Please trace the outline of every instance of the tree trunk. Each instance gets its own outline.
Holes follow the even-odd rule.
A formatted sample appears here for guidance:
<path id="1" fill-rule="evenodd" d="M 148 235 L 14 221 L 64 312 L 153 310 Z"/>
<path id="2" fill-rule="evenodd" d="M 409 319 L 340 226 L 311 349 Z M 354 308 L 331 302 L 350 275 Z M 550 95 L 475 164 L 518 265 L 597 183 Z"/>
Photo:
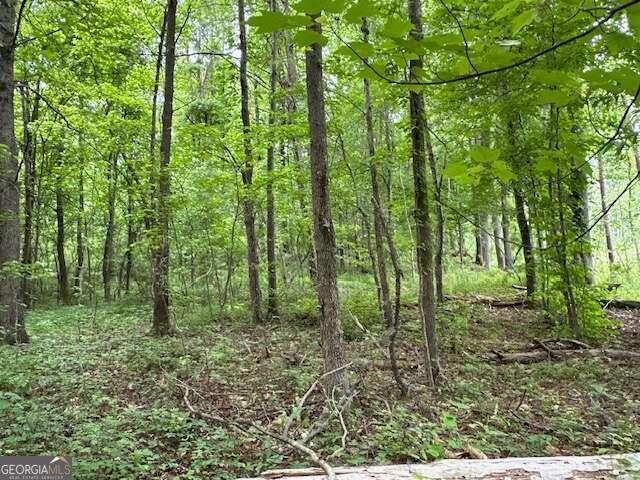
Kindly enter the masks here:
<path id="1" fill-rule="evenodd" d="M 425 136 L 428 162 L 431 173 L 434 189 L 434 194 L 436 217 L 436 237 L 434 261 L 435 289 L 435 294 L 438 302 L 444 302 L 443 281 L 443 267 L 444 245 L 444 230 L 445 224 L 444 213 L 442 203 L 442 180 L 438 175 L 436 162 L 430 133 L 427 120 L 425 115 Z"/>
<path id="2" fill-rule="evenodd" d="M 489 227 L 488 223 L 489 217 L 485 212 L 480 215 L 481 223 L 480 235 L 481 245 L 481 253 L 482 263 L 483 267 L 487 269 L 491 267 L 491 263 L 489 253 Z"/>
<path id="3" fill-rule="evenodd" d="M 169 315 L 170 303 L 169 264 L 170 257 L 169 234 L 170 202 L 170 173 L 169 168 L 171 157 L 171 143 L 173 115 L 174 84 L 176 29 L 176 14 L 178 0 L 168 0 L 166 14 L 165 65 L 164 98 L 162 117 L 161 154 L 157 185 L 157 220 L 158 232 L 157 247 L 154 257 L 153 286 L 154 303 L 153 314 L 153 330 L 156 335 L 162 336 L 170 334 L 173 330 Z"/>
<path id="4" fill-rule="evenodd" d="M 276 233 L 275 205 L 273 184 L 274 176 L 275 145 L 270 143 L 267 153 L 267 174 L 268 178 L 266 190 L 267 202 L 267 263 L 268 285 L 267 317 L 272 318 L 278 316 L 277 293 Z M 269 124 L 272 131 L 276 123 L 276 98 L 277 78 L 278 34 L 274 31 L 271 35 L 270 69 Z M 276 0 L 268 0 L 271 12 L 278 12 Z"/>
<path id="5" fill-rule="evenodd" d="M 526 213 L 524 196 L 518 188 L 514 188 L 514 195 L 517 221 L 520 233 L 525 266 L 527 297 L 531 299 L 535 293 L 536 289 L 536 269 L 530 225 Z"/>
<path id="6" fill-rule="evenodd" d="M 163 54 L 167 25 L 167 8 L 165 8 L 159 40 L 156 61 L 152 100 L 149 153 L 150 153 L 148 198 L 146 199 L 144 221 L 147 232 L 151 230 L 157 220 L 157 206 L 156 197 L 158 182 L 158 162 L 156 158 L 157 128 L 157 122 L 158 100 L 160 85 L 163 60 Z"/>
<path id="7" fill-rule="evenodd" d="M 76 270 L 74 278 L 74 290 L 79 299 L 82 295 L 84 262 L 84 233 L 86 229 L 86 223 L 84 207 L 84 182 L 83 165 L 81 165 L 78 190 L 78 213 L 76 227 L 76 251 L 77 261 Z"/>
<path id="8" fill-rule="evenodd" d="M 605 235 L 606 244 L 609 263 L 611 265 L 615 265 L 615 253 L 608 216 L 605 213 L 602 219 Z M 606 185 L 604 175 L 604 169 L 602 160 L 599 155 L 597 160 L 598 170 L 598 180 L 601 204 L 602 211 L 604 212 L 608 207 L 606 199 Z"/>
<path id="9" fill-rule="evenodd" d="M 306 51 L 307 94 L 308 120 L 310 136 L 310 166 L 313 208 L 313 224 L 317 274 L 317 290 L 320 310 L 321 326 L 321 340 L 325 373 L 334 372 L 326 377 L 325 383 L 328 390 L 338 389 L 345 393 L 349 390 L 349 380 L 345 366 L 346 362 L 340 318 L 339 302 L 337 282 L 336 242 L 331 212 L 328 167 L 322 56 L 322 46 L 315 42 Z M 321 25 L 316 21 L 317 15 L 313 15 L 310 31 L 321 35 Z"/>
<path id="10" fill-rule="evenodd" d="M 629 454 L 577 457 L 561 456 L 551 457 L 481 459 L 455 459 L 441 460 L 426 464 L 410 464 L 355 467 L 337 467 L 332 470 L 339 479 L 352 480 L 408 480 L 412 479 L 467 480 L 503 480 L 507 479 L 520 480 L 569 480 L 608 479 L 631 480 L 638 477 L 636 472 L 640 469 L 640 453 L 630 453 Z M 258 478 L 243 480 L 285 479 L 290 480 L 323 480 L 328 477 L 320 467 L 288 470 L 273 470 L 265 472 Z"/>
<path id="11" fill-rule="evenodd" d="M 503 250 L 502 233 L 502 229 L 499 218 L 497 214 L 493 214 L 492 217 L 493 235 L 497 264 L 500 269 L 506 270 L 506 266 L 505 255 Z"/>
<path id="12" fill-rule="evenodd" d="M 285 40 L 286 74 L 283 83 L 287 92 L 284 101 L 287 114 L 287 121 L 290 125 L 295 123 L 295 115 L 298 110 L 294 90 L 296 84 L 298 80 L 298 74 L 296 62 L 296 52 L 291 33 L 285 30 L 284 35 Z M 300 177 L 304 174 L 301 149 L 299 140 L 294 137 L 291 141 L 290 146 L 292 147 L 295 164 L 299 174 L 296 177 L 296 185 L 300 193 L 299 198 L 299 203 L 302 215 L 309 215 L 307 203 L 305 199 L 306 188 Z M 308 249 L 312 252 L 308 257 L 308 267 L 309 277 L 314 285 L 316 282 L 316 266 L 315 253 L 312 247 Z M 289 0 L 282 0 L 283 8 L 283 13 L 287 16 L 290 12 L 289 5 Z M 308 227 L 308 239 L 312 238 L 312 229 Z M 304 243 L 305 251 L 307 248 L 308 244 Z"/>
<path id="13" fill-rule="evenodd" d="M 69 305 L 71 302 L 68 279 L 68 271 L 66 263 L 65 246 L 65 222 L 64 213 L 65 201 L 62 182 L 62 167 L 63 169 L 62 161 L 59 157 L 55 165 L 56 171 L 55 188 L 57 233 L 56 238 L 56 248 L 58 263 L 58 292 L 60 302 L 64 305 Z M 62 153 L 58 151 L 54 155 L 59 155 Z"/>
<path id="14" fill-rule="evenodd" d="M 257 239 L 255 228 L 255 207 L 252 197 L 253 193 L 251 191 L 253 172 L 253 158 L 250 135 L 249 95 L 247 77 L 247 46 L 245 16 L 245 0 L 238 0 L 239 29 L 240 45 L 240 75 L 241 97 L 241 114 L 243 126 L 243 136 L 245 160 L 242 170 L 242 179 L 245 189 L 243 207 L 245 230 L 247 245 L 247 257 L 250 300 L 253 320 L 258 323 L 262 322 L 261 303 L 261 294 L 259 278 L 259 261 Z"/>
<path id="15" fill-rule="evenodd" d="M 501 189 L 501 200 L 502 232 L 503 247 L 504 247 L 505 267 L 508 271 L 513 269 L 513 257 L 511 239 L 510 219 L 508 203 L 508 193 L 506 185 L 503 185 Z"/>
<path id="16" fill-rule="evenodd" d="M 104 293 L 104 302 L 110 302 L 113 300 L 112 288 L 113 268 L 114 243 L 115 225 L 115 208 L 117 192 L 117 170 L 118 152 L 110 155 L 109 163 L 108 178 L 107 220 L 103 250 L 102 269 L 102 274 Z"/>
<path id="17" fill-rule="evenodd" d="M 435 298 L 434 285 L 433 239 L 428 196 L 428 187 L 426 175 L 425 130 L 426 124 L 424 102 L 422 94 L 415 91 L 410 91 L 410 109 L 412 152 L 412 164 L 414 185 L 416 237 L 416 252 L 419 277 L 419 301 L 424 341 L 424 358 L 428 381 L 433 386 L 438 379 L 440 368 L 439 357 L 435 326 L 436 302 Z M 421 0 L 408 0 L 409 20 L 415 26 L 411 36 L 418 41 L 422 38 L 422 13 Z M 423 63 L 421 57 L 410 60 L 410 80 L 417 80 L 418 71 L 422 69 Z"/>
<path id="18" fill-rule="evenodd" d="M 14 93 L 14 42 L 15 0 L 0 0 L 0 268 L 20 263 L 20 230 L 19 211 L 18 168 L 14 127 L 14 107 L 13 103 Z M 11 266 L 0 275 L 0 325 L 4 330 L 4 340 L 8 343 L 26 343 L 28 339 L 24 322 L 24 309 L 20 299 L 20 277 Z"/>
<path id="19" fill-rule="evenodd" d="M 478 213 L 474 216 L 475 226 L 474 224 L 475 253 L 475 264 L 479 266 L 483 266 L 482 239 L 482 234 L 480 226 L 481 226 L 481 217 Z"/>
<path id="20" fill-rule="evenodd" d="M 393 318 L 386 264 L 387 264 L 384 248 L 384 217 L 378 177 L 378 170 L 375 161 L 375 141 L 373 127 L 372 103 L 369 79 L 364 78 L 364 103 L 369 167 L 371 186 L 371 202 L 374 215 L 374 226 L 375 248 L 379 294 L 380 308 L 384 325 L 388 328 L 393 325 Z M 362 23 L 363 41 L 368 44 L 369 28 L 366 18 Z"/>
<path id="21" fill-rule="evenodd" d="M 30 130 L 30 124 L 39 118 L 39 110 L 40 96 L 36 94 L 33 101 L 33 107 L 31 107 L 28 91 L 23 88 L 20 89 L 22 101 L 23 129 L 23 144 L 22 148 L 24 168 L 24 215 L 22 261 L 25 270 L 22 280 L 20 297 L 25 308 L 31 308 L 33 304 L 31 293 L 30 277 L 33 261 L 33 220 L 35 197 L 36 155 L 36 140 Z"/>
<path id="22" fill-rule="evenodd" d="M 127 183 L 127 244 L 124 261 L 124 290 L 127 295 L 130 291 L 131 278 L 133 269 L 133 247 L 137 239 L 136 228 L 134 214 L 134 181 L 133 179 L 135 175 L 134 167 L 129 160 L 127 162 L 127 168 L 128 172 Z"/>

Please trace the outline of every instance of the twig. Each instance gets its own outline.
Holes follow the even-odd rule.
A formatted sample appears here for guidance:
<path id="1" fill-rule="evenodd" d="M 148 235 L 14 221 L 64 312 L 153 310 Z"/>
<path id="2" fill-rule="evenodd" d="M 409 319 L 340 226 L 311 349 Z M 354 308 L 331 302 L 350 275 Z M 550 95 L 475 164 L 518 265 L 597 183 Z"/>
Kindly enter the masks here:
<path id="1" fill-rule="evenodd" d="M 190 402 L 188 396 L 190 387 L 181 381 L 184 389 L 183 399 L 188 410 L 193 414 L 204 419 L 229 426 L 244 433 L 250 433 L 251 428 L 267 436 L 287 444 L 302 453 L 306 455 L 318 466 L 324 471 L 329 480 L 336 480 L 336 475 L 332 467 L 313 450 L 307 446 L 287 436 L 275 433 L 267 429 L 256 423 L 243 420 L 235 420 L 221 417 L 221 416 L 200 411 L 195 409 Z"/>
<path id="2" fill-rule="evenodd" d="M 320 381 L 316 380 L 313 383 L 306 392 L 301 398 L 297 405 L 294 409 L 289 417 L 285 426 L 282 433 L 284 436 L 288 436 L 289 431 L 294 422 L 299 419 L 300 415 L 305 403 L 308 398 L 318 385 Z"/>

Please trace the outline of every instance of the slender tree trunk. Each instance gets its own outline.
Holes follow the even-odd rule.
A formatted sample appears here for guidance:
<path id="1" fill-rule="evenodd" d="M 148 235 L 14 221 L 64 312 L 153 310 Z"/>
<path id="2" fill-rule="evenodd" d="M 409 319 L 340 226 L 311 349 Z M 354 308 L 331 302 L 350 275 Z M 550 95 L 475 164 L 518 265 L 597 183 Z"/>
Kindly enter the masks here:
<path id="1" fill-rule="evenodd" d="M 20 89 L 22 101 L 23 129 L 23 144 L 22 148 L 24 168 L 24 215 L 22 261 L 25 270 L 22 280 L 20 297 L 25 308 L 31 308 L 33 304 L 31 293 L 31 284 L 29 279 L 33 262 L 33 220 L 35 197 L 36 155 L 36 141 L 29 127 L 39 117 L 39 109 L 40 95 L 35 95 L 33 102 L 33 107 L 31 107 L 28 91 L 23 88 Z"/>
<path id="2" fill-rule="evenodd" d="M 536 292 L 536 272 L 535 259 L 533 251 L 533 246 L 529 221 L 526 214 L 524 196 L 518 188 L 514 188 L 514 195 L 517 221 L 520 233 L 525 266 L 527 296 L 530 300 Z"/>
<path id="3" fill-rule="evenodd" d="M 513 257 L 511 239 L 510 219 L 508 203 L 508 193 L 506 185 L 503 185 L 501 189 L 501 200 L 502 232 L 502 236 L 504 251 L 505 263 L 505 267 L 508 271 L 513 269 Z"/>
<path id="4" fill-rule="evenodd" d="M 428 196 L 428 187 L 426 173 L 425 136 L 425 115 L 424 100 L 422 94 L 415 91 L 410 91 L 410 109 L 413 170 L 415 204 L 416 244 L 416 252 L 420 286 L 419 301 L 424 341 L 424 358 L 429 384 L 434 385 L 438 378 L 440 369 L 439 357 L 435 326 L 436 322 L 436 302 L 434 288 L 433 238 Z M 409 20 L 415 26 L 411 36 L 418 41 L 422 38 L 422 13 L 421 0 L 408 0 Z M 422 57 L 410 60 L 410 78 L 415 81 L 423 65 Z"/>
<path id="5" fill-rule="evenodd" d="M 506 270 L 506 264 L 505 257 L 503 249 L 502 234 L 502 229 L 499 218 L 497 214 L 493 214 L 492 217 L 493 234 L 496 257 L 498 267 L 503 270 Z"/>
<path id="6" fill-rule="evenodd" d="M 571 210 L 573 223 L 571 226 L 576 235 L 586 232 L 581 238 L 579 244 L 579 251 L 577 256 L 584 269 L 585 282 L 589 285 L 593 283 L 593 273 L 594 263 L 591 248 L 591 234 L 587 231 L 589 215 L 589 200 L 588 181 L 585 174 L 580 171 L 576 171 L 572 176 L 570 185 L 571 189 L 568 200 Z"/>
<path id="7" fill-rule="evenodd" d="M 15 0 L 0 0 L 0 267 L 20 262 L 20 230 L 19 211 L 18 168 L 14 127 L 14 56 Z M 20 297 L 20 277 L 12 272 L 16 270 L 12 268 L 0 275 L 0 325 L 4 330 L 4 339 L 6 343 L 26 343 L 28 339 L 24 322 L 24 310 Z"/>
<path id="8" fill-rule="evenodd" d="M 247 254 L 249 290 L 253 320 L 258 323 L 262 322 L 261 303 L 261 294 L 259 278 L 259 261 L 257 239 L 255 228 L 255 208 L 251 190 L 253 178 L 253 156 L 250 135 L 249 95 L 247 77 L 247 46 L 245 16 L 245 0 L 238 0 L 238 7 L 240 38 L 240 75 L 241 97 L 241 114 L 243 126 L 243 136 L 245 160 L 242 170 L 242 179 L 245 189 L 243 207 L 245 229 L 247 245 Z"/>
<path id="9" fill-rule="evenodd" d="M 110 302 L 113 300 L 112 288 L 114 245 L 115 223 L 115 211 L 117 192 L 117 169 L 118 153 L 110 154 L 108 180 L 107 219 L 104 244 L 103 248 L 102 271 L 104 294 L 104 302 Z"/>
<path id="10" fill-rule="evenodd" d="M 461 217 L 459 218 L 457 220 L 457 235 L 458 253 L 460 264 L 463 265 L 464 263 L 464 257 L 466 252 L 465 243 L 464 231 Z"/>
<path id="11" fill-rule="evenodd" d="M 156 335 L 163 336 L 172 333 L 173 329 L 170 319 L 170 293 L 169 272 L 170 248 L 169 244 L 170 194 L 170 173 L 169 168 L 171 157 L 171 142 L 173 118 L 174 83 L 176 31 L 176 15 L 178 0 L 168 0 L 166 12 L 164 101 L 162 116 L 161 154 L 157 185 L 157 211 L 158 241 L 154 259 L 153 284 L 154 303 L 153 314 L 153 330 Z"/>
<path id="12" fill-rule="evenodd" d="M 609 265 L 615 265 L 615 253 L 608 215 L 605 214 L 602 220 L 604 229 Z M 602 159 L 598 156 L 597 162 L 598 164 L 598 180 L 601 204 L 602 211 L 604 212 L 609 207 L 606 199 L 606 185 L 604 175 L 604 169 Z"/>
<path id="13" fill-rule="evenodd" d="M 56 238 L 56 248 L 58 263 L 58 291 L 60 302 L 64 305 L 69 305 L 71 302 L 68 279 L 68 271 L 66 262 L 65 247 L 65 219 L 64 215 L 65 201 L 62 182 L 62 161 L 59 157 L 56 166 L 56 185 L 55 189 L 57 233 Z M 58 155 L 61 153 L 57 152 L 54 154 Z"/>
<path id="14" fill-rule="evenodd" d="M 375 161 L 376 150 L 373 126 L 372 103 L 369 79 L 364 78 L 364 99 L 366 130 L 371 188 L 371 202 L 374 215 L 374 226 L 375 248 L 379 293 L 380 307 L 384 323 L 388 329 L 393 325 L 393 318 L 386 264 L 386 257 L 384 249 L 384 217 L 378 177 L 378 170 Z M 368 21 L 364 19 L 362 29 L 364 42 L 368 43 L 369 33 Z"/>
<path id="15" fill-rule="evenodd" d="M 305 52 L 306 57 L 308 121 L 310 136 L 310 164 L 313 210 L 314 241 L 317 266 L 317 286 L 321 323 L 321 340 L 325 373 L 334 372 L 326 377 L 325 384 L 330 393 L 335 387 L 345 393 L 349 390 L 349 379 L 345 368 L 346 362 L 340 318 L 339 300 L 337 284 L 336 245 L 335 235 L 331 212 L 329 189 L 329 181 L 323 75 L 322 48 L 320 44 L 314 43 Z M 321 26 L 316 20 L 318 15 L 314 15 L 309 30 L 317 34 L 321 34 Z"/>
<path id="16" fill-rule="evenodd" d="M 267 188 L 267 256 L 268 290 L 267 315 L 269 318 L 278 317 L 277 292 L 277 271 L 276 248 L 276 226 L 274 192 L 273 188 L 275 156 L 275 146 L 272 142 L 268 147 L 267 156 L 267 173 L 268 177 Z M 274 31 L 271 36 L 270 73 L 269 124 L 272 130 L 275 125 L 276 121 L 276 91 L 278 74 L 277 69 L 278 43 L 278 34 Z M 268 0 L 269 5 L 271 12 L 277 12 L 277 0 Z"/>
<path id="17" fill-rule="evenodd" d="M 134 168 L 130 161 L 127 161 L 127 168 L 128 172 L 127 183 L 127 244 L 124 261 L 124 290 L 127 295 L 130 291 L 130 286 L 133 267 L 133 247 L 137 239 L 136 228 L 134 214 L 134 183 L 133 179 L 135 175 Z"/>
<path id="18" fill-rule="evenodd" d="M 481 221 L 481 225 L 482 227 L 480 231 L 481 247 L 481 251 L 482 265 L 486 268 L 490 268 L 491 265 L 489 253 L 489 229 L 488 222 L 489 216 L 485 213 L 480 215 Z"/>
<path id="19" fill-rule="evenodd" d="M 425 118 L 425 136 L 428 162 L 434 187 L 434 194 L 436 218 L 436 236 L 434 262 L 435 288 L 435 294 L 438 302 L 444 302 L 443 279 L 444 234 L 445 222 L 444 213 L 442 203 L 442 180 L 438 174 L 436 162 L 427 119 Z"/>
<path id="20" fill-rule="evenodd" d="M 298 110 L 294 89 L 298 81 L 298 74 L 296 60 L 296 53 L 295 48 L 291 34 L 286 30 L 284 34 L 285 41 L 286 73 L 283 83 L 287 91 L 284 102 L 287 113 L 287 121 L 290 125 L 295 123 L 295 116 Z M 300 143 L 297 138 L 293 138 L 290 143 L 293 153 L 296 168 L 299 170 L 296 181 L 296 185 L 300 193 L 299 198 L 299 203 L 302 215 L 310 215 L 306 200 L 306 188 L 301 178 L 304 173 L 304 169 L 302 163 L 302 155 Z M 316 282 L 316 263 L 314 249 L 310 248 L 311 253 L 308 257 L 308 265 L 309 277 L 314 285 Z M 286 15 L 290 13 L 289 4 L 289 0 L 282 0 L 283 6 L 283 13 Z M 312 229 L 308 228 L 308 239 L 312 238 Z"/>
<path id="21" fill-rule="evenodd" d="M 150 153 L 148 198 L 145 204 L 145 212 L 144 221 L 146 230 L 148 231 L 153 228 L 156 221 L 157 207 L 156 194 L 158 183 L 158 162 L 156 158 L 157 130 L 157 121 L 158 101 L 163 61 L 163 51 L 165 47 L 164 43 L 166 34 L 167 24 L 167 7 L 165 7 L 160 35 L 156 60 L 152 100 L 149 153 Z"/>
<path id="22" fill-rule="evenodd" d="M 84 263 L 84 232 L 86 229 L 86 225 L 84 201 L 84 181 L 83 164 L 81 166 L 78 189 L 78 213 L 76 227 L 76 250 L 77 264 L 74 279 L 74 286 L 75 294 L 80 298 L 82 294 Z"/>
<path id="23" fill-rule="evenodd" d="M 482 243 L 482 232 L 480 227 L 482 222 L 480 214 L 476 214 L 474 217 L 475 223 L 474 229 L 475 247 L 475 264 L 479 266 L 484 266 L 483 260 Z"/>

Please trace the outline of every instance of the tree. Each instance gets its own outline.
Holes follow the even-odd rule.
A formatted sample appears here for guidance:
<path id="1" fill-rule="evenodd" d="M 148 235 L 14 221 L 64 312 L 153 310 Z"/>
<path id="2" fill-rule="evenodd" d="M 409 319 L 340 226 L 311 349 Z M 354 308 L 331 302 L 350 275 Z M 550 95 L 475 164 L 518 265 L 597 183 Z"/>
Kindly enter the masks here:
<path id="1" fill-rule="evenodd" d="M 310 142 L 309 148 L 313 215 L 313 235 L 315 251 L 317 275 L 317 290 L 319 303 L 321 327 L 321 339 L 325 373 L 332 373 L 326 377 L 325 382 L 330 392 L 336 387 L 346 393 L 349 389 L 348 373 L 345 368 L 346 362 L 340 318 L 340 309 L 337 284 L 336 240 L 331 211 L 327 157 L 327 139 L 324 95 L 322 46 L 317 41 L 308 47 L 305 54 L 306 62 L 306 76 L 308 119 Z M 307 31 L 321 36 L 321 26 L 317 21 L 318 14 L 311 14 L 312 22 Z"/>
<path id="2" fill-rule="evenodd" d="M 414 188 L 414 215 L 416 234 L 416 255 L 418 267 L 419 283 L 419 303 L 424 341 L 423 347 L 428 381 L 433 386 L 438 379 L 440 368 L 438 348 L 435 328 L 436 305 L 434 284 L 433 238 L 426 176 L 425 133 L 426 120 L 423 95 L 415 90 L 409 93 L 411 145 Z M 422 40 L 422 13 L 421 0 L 408 0 L 409 20 L 413 24 L 412 37 L 417 41 Z M 410 60 L 410 77 L 413 81 L 418 79 L 418 73 L 423 67 L 422 57 Z"/>
<path id="3" fill-rule="evenodd" d="M 245 189 L 243 203 L 243 209 L 246 239 L 247 243 L 247 262 L 249 285 L 249 290 L 253 320 L 258 323 L 262 321 L 261 293 L 259 275 L 259 266 L 258 243 L 255 227 L 255 207 L 252 197 L 251 189 L 253 181 L 253 155 L 250 136 L 251 132 L 249 109 L 249 95 L 247 77 L 247 43 L 244 0 L 238 0 L 238 13 L 240 48 L 240 76 L 241 98 L 241 116 L 243 128 L 244 162 L 242 169 L 242 179 Z"/>
<path id="4" fill-rule="evenodd" d="M 154 258 L 153 285 L 154 300 L 153 305 L 153 330 L 155 334 L 160 336 L 170 334 L 173 329 L 169 316 L 170 302 L 169 269 L 169 228 L 170 208 L 169 204 L 170 188 L 170 175 L 169 166 L 171 158 L 172 126 L 173 120 L 174 74 L 176 58 L 176 14 L 178 0 L 168 0 L 166 12 L 165 65 L 164 100 L 162 116 L 161 155 L 157 184 L 157 209 L 158 243 Z"/>
<path id="5" fill-rule="evenodd" d="M 267 314 L 270 318 L 278 316 L 277 293 L 276 225 L 274 193 L 273 189 L 274 181 L 275 147 L 272 141 L 268 146 L 267 157 L 267 173 L 268 177 L 267 186 L 267 261 L 268 287 L 268 297 Z M 269 125 L 273 128 L 276 122 L 276 92 L 278 77 L 277 65 L 278 55 L 278 36 L 277 32 L 272 32 L 270 39 L 271 46 L 270 53 L 270 72 L 269 95 Z M 278 12 L 276 0 L 269 0 L 269 7 L 272 12 Z"/>
<path id="6" fill-rule="evenodd" d="M 20 261 L 20 240 L 18 166 L 14 125 L 14 53 L 17 34 L 15 6 L 15 0 L 1 0 L 0 5 L 0 324 L 3 328 L 5 343 L 26 343 L 28 338 L 24 321 L 24 310 L 20 297 L 20 281 L 17 267 Z"/>

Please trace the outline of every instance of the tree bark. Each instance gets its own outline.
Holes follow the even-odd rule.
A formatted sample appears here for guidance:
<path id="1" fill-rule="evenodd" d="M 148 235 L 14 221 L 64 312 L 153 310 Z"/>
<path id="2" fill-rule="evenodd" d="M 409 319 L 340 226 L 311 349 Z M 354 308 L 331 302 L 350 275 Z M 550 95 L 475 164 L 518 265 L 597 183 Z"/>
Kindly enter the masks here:
<path id="1" fill-rule="evenodd" d="M 26 343 L 28 339 L 24 322 L 24 310 L 20 297 L 20 278 L 15 270 L 20 261 L 20 230 L 19 211 L 18 168 L 14 127 L 14 56 L 15 0 L 0 0 L 0 268 L 6 269 L 0 273 L 0 324 L 4 331 L 4 339 L 6 343 Z"/>
<path id="2" fill-rule="evenodd" d="M 508 201 L 508 191 L 506 185 L 501 186 L 501 198 L 502 236 L 504 251 L 505 263 L 505 267 L 508 271 L 513 269 L 513 257 L 511 239 L 510 219 Z"/>
<path id="3" fill-rule="evenodd" d="M 107 220 L 103 250 L 102 269 L 102 274 L 104 294 L 104 302 L 110 302 L 113 300 L 112 288 L 114 245 L 115 223 L 115 208 L 117 192 L 117 171 L 118 153 L 112 153 L 109 158 L 108 177 Z"/>
<path id="4" fill-rule="evenodd" d="M 369 79 L 364 78 L 364 102 L 369 168 L 371 187 L 371 202 L 374 215 L 374 233 L 375 249 L 379 294 L 380 308 L 384 325 L 388 328 L 393 325 L 393 317 L 386 263 L 387 264 L 384 248 L 384 215 L 380 191 L 377 166 L 374 161 L 376 152 L 373 126 L 372 103 Z M 362 25 L 363 41 L 368 44 L 369 34 L 369 27 L 366 18 Z"/>
<path id="5" fill-rule="evenodd" d="M 169 316 L 170 310 L 170 292 L 169 273 L 170 247 L 169 243 L 170 193 L 170 173 L 169 168 L 171 157 L 171 142 L 173 119 L 174 82 L 176 35 L 176 14 L 178 0 L 168 0 L 166 13 L 164 102 L 162 116 L 161 154 L 157 185 L 157 219 L 158 233 L 157 246 L 154 257 L 153 286 L 154 301 L 153 318 L 153 330 L 156 335 L 163 336 L 174 332 Z"/>
<path id="6" fill-rule="evenodd" d="M 253 177 L 253 156 L 250 135 L 249 95 L 247 77 L 247 46 L 245 16 L 245 0 L 238 0 L 239 31 L 240 47 L 240 76 L 241 98 L 241 113 L 243 128 L 243 138 L 245 158 L 242 170 L 242 180 L 245 188 L 243 206 L 245 230 L 247 245 L 247 254 L 249 289 L 252 314 L 253 320 L 258 323 L 262 322 L 261 302 L 261 294 L 259 278 L 259 261 L 257 239 L 255 228 L 255 207 L 252 197 L 251 189 Z"/>
<path id="7" fill-rule="evenodd" d="M 478 213 L 474 217 L 475 224 L 474 228 L 475 250 L 475 264 L 479 266 L 483 266 L 482 240 L 482 234 L 480 226 L 481 224 L 481 217 Z"/>
<path id="8" fill-rule="evenodd" d="M 517 221 L 520 233 L 525 266 L 527 297 L 531 299 L 536 291 L 536 268 L 530 227 L 525 208 L 525 202 L 523 194 L 518 188 L 514 188 L 514 195 L 516 210 Z"/>
<path id="9" fill-rule="evenodd" d="M 309 131 L 310 135 L 310 166 L 313 208 L 313 234 L 316 258 L 317 276 L 316 280 L 321 322 L 321 339 L 325 373 L 334 372 L 326 377 L 325 382 L 329 392 L 336 388 L 345 393 L 349 390 L 349 381 L 346 369 L 346 355 L 344 349 L 340 315 L 337 281 L 336 243 L 331 211 L 327 154 L 327 141 L 323 77 L 322 48 L 320 44 L 314 43 L 305 51 L 307 80 L 306 81 Z M 321 35 L 321 25 L 316 21 L 317 15 L 313 15 L 310 30 Z"/>
<path id="10" fill-rule="evenodd" d="M 78 193 L 78 213 L 76 225 L 76 252 L 77 262 L 74 280 L 74 290 L 79 299 L 82 295 L 84 264 L 84 233 L 86 230 L 86 225 L 84 199 L 84 180 L 83 165 L 81 165 L 79 180 Z"/>
<path id="11" fill-rule="evenodd" d="M 21 88 L 23 124 L 23 144 L 22 148 L 24 168 L 24 220 L 23 233 L 22 264 L 25 269 L 22 279 L 20 297 L 25 308 L 31 308 L 33 304 L 31 292 L 31 284 L 29 279 L 34 260 L 33 255 L 33 220 L 35 197 L 36 159 L 36 140 L 30 130 L 30 126 L 39 116 L 40 95 L 35 95 L 32 108 L 27 89 Z"/>
<path id="12" fill-rule="evenodd" d="M 438 174 L 435 156 L 431 139 L 431 134 L 428 127 L 428 122 L 425 114 L 425 131 L 426 149 L 429 167 L 430 168 L 434 189 L 434 194 L 436 218 L 436 236 L 434 262 L 435 290 L 436 298 L 438 302 L 444 302 L 443 279 L 444 234 L 445 224 L 444 212 L 442 204 L 442 179 Z"/>
<path id="13" fill-rule="evenodd" d="M 441 460 L 426 464 L 412 464 L 334 468 L 334 472 L 338 478 L 346 480 L 410 480 L 418 478 L 448 480 L 501 480 L 505 479 L 522 480 L 528 479 L 545 480 L 575 480 L 617 478 L 621 480 L 631 480 L 638 477 L 636 473 L 640 467 L 640 453 L 630 453 L 629 454 L 580 457 L 570 457 L 566 456 L 550 457 L 483 459 L 457 459 Z M 305 469 L 273 470 L 265 472 L 258 478 L 243 480 L 285 479 L 292 480 L 322 480 L 326 478 L 325 472 L 319 468 L 303 468 Z"/>
<path id="14" fill-rule="evenodd" d="M 605 236 L 609 265 L 615 265 L 615 253 L 608 216 L 606 213 L 602 219 Z M 604 169 L 602 160 L 599 155 L 597 160 L 598 172 L 598 180 L 600 196 L 601 206 L 603 213 L 607 210 L 608 206 L 606 198 L 606 185 L 604 175 Z"/>
<path id="15" fill-rule="evenodd" d="M 425 128 L 426 124 L 424 102 L 422 94 L 414 90 L 410 92 L 410 109 L 412 152 L 412 164 L 414 187 L 416 238 L 416 251 L 419 280 L 419 301 L 422 326 L 425 367 L 429 384 L 434 385 L 439 376 L 440 368 L 438 348 L 435 327 L 436 304 L 434 286 L 433 236 L 430 215 L 426 172 L 425 137 Z M 414 26 L 412 37 L 418 41 L 422 38 L 422 13 L 421 0 L 408 0 L 409 20 Z M 410 60 L 410 79 L 415 81 L 423 65 L 422 57 Z"/>
<path id="16" fill-rule="evenodd" d="M 135 171 L 131 161 L 127 160 L 127 168 L 128 172 L 127 181 L 127 244 L 124 261 L 124 290 L 127 295 L 130 291 L 131 278 L 133 269 L 133 247 L 137 239 L 137 235 L 134 214 L 134 181 Z"/>
<path id="17" fill-rule="evenodd" d="M 56 248 L 58 263 L 58 293 L 60 302 L 64 305 L 69 305 L 71 301 L 68 278 L 68 271 L 66 262 L 65 247 L 65 219 L 64 215 L 65 201 L 65 195 L 63 189 L 63 175 L 62 171 L 63 167 L 61 157 L 60 159 L 61 151 L 53 153 L 58 156 L 55 167 L 56 168 L 55 179 L 56 223 L 57 227 L 56 240 Z"/>
<path id="18" fill-rule="evenodd" d="M 277 292 L 277 272 L 276 249 L 276 225 L 274 191 L 273 185 L 275 161 L 275 145 L 271 142 L 267 151 L 267 174 L 268 178 L 266 190 L 267 202 L 267 263 L 268 285 L 267 317 L 272 318 L 278 316 Z M 278 43 L 278 33 L 274 31 L 271 35 L 270 70 L 269 115 L 269 124 L 272 130 L 276 123 L 276 93 L 278 72 L 277 71 Z M 269 5 L 271 12 L 277 12 L 277 4 L 276 0 L 268 0 Z"/>
<path id="19" fill-rule="evenodd" d="M 493 233 L 494 245 L 496 256 L 497 264 L 500 269 L 506 270 L 506 266 L 505 255 L 503 250 L 502 233 L 502 229 L 499 218 L 497 214 L 493 214 L 491 218 L 492 218 Z"/>

